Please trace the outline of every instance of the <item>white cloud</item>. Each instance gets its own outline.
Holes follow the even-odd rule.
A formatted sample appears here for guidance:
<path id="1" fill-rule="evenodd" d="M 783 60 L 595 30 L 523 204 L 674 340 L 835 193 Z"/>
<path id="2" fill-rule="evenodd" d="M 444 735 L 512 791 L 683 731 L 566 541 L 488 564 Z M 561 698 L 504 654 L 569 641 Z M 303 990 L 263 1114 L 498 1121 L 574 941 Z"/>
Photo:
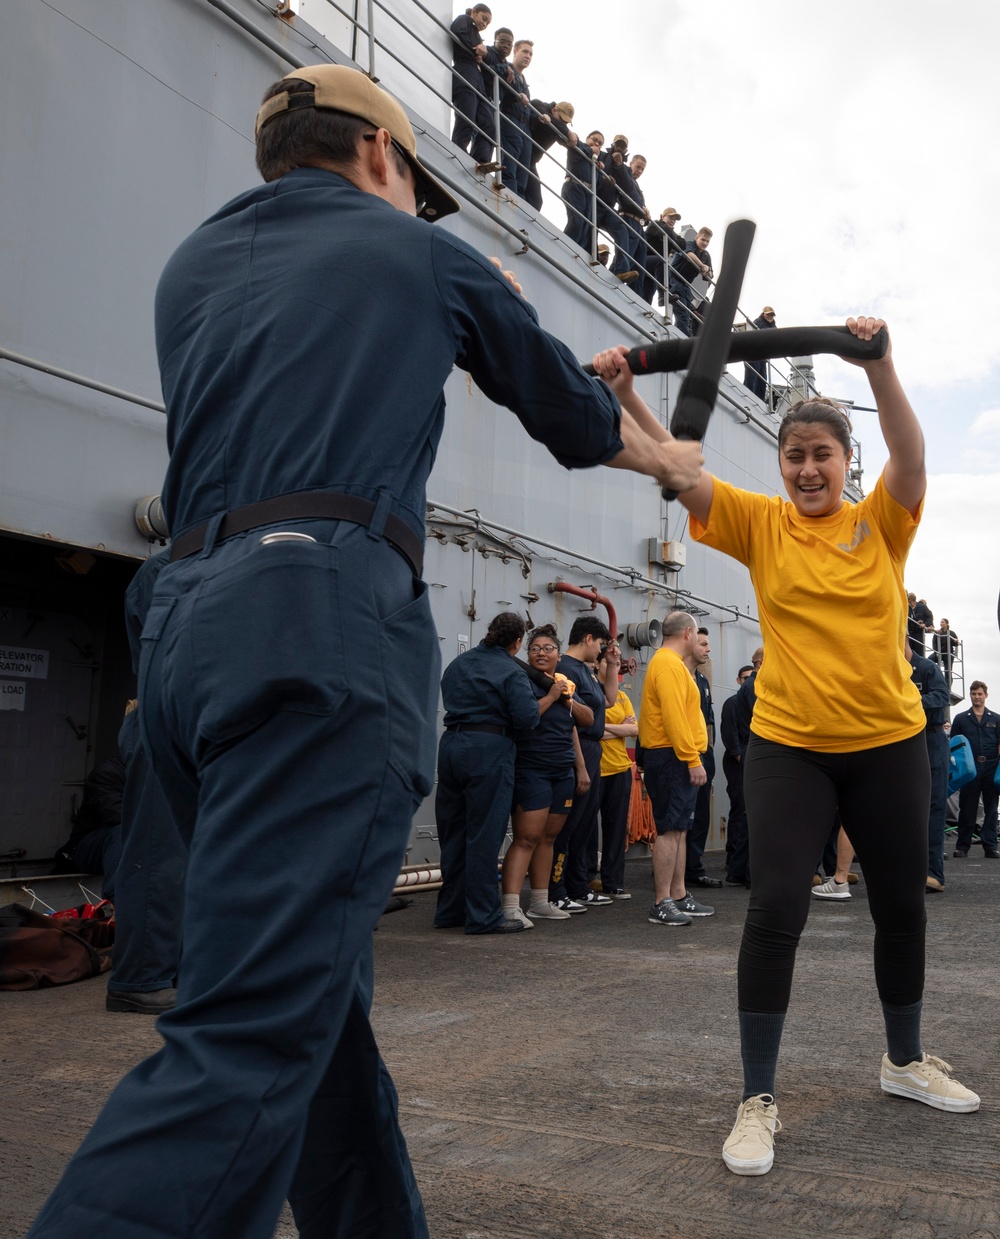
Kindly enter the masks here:
<path id="1" fill-rule="evenodd" d="M 1000 408 L 985 411 L 978 415 L 970 427 L 968 433 L 970 438 L 1000 439 Z"/>

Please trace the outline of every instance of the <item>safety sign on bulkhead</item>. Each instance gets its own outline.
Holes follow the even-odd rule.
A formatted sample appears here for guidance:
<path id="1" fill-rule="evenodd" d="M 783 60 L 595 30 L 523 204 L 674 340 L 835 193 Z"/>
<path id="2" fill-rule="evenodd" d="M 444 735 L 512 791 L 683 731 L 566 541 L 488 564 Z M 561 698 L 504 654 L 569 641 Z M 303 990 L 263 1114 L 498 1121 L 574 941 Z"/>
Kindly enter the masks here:
<path id="1" fill-rule="evenodd" d="M 0 680 L 0 711 L 6 710 L 25 711 L 26 687 L 25 681 L 12 681 Z"/>
<path id="2" fill-rule="evenodd" d="M 49 651 L 0 645 L 0 676 L 15 676 L 19 678 L 40 679 L 48 679 Z"/>

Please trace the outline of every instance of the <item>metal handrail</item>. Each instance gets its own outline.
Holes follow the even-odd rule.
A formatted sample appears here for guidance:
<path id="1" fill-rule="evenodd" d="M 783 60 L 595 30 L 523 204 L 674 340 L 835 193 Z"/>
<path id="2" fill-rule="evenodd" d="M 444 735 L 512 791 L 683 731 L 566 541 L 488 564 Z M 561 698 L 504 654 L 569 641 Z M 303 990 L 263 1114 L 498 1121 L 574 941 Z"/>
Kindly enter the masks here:
<path id="1" fill-rule="evenodd" d="M 0 346 L 0 360 L 6 360 L 97 391 L 161 413 L 166 413 L 165 405 L 127 390 L 122 389 L 4 348 Z"/>

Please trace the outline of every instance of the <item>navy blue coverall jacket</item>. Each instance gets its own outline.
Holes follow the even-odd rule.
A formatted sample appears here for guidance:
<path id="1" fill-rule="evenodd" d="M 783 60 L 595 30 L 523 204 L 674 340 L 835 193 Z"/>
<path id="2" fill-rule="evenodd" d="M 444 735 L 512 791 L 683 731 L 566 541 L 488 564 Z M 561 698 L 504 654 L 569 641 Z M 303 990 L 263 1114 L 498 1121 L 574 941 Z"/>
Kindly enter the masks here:
<path id="1" fill-rule="evenodd" d="M 156 332 L 171 458 L 162 498 L 173 536 L 210 520 L 204 549 L 169 565 L 159 576 L 143 634 L 139 695 L 143 739 L 189 850 L 185 895 L 187 917 L 176 1007 L 158 1022 L 165 1046 L 121 1081 L 36 1223 L 34 1237 L 112 1233 L 116 1239 L 270 1239 L 286 1195 L 304 1239 L 364 1232 L 373 1239 L 427 1235 L 426 1222 L 396 1117 L 396 1097 L 368 1023 L 372 932 L 396 881 L 415 808 L 432 786 L 440 655 L 424 584 L 381 535 L 390 511 L 424 537 L 425 486 L 443 427 L 445 381 L 454 365 L 468 371 L 489 400 L 513 408 L 527 431 L 567 466 L 597 465 L 621 451 L 618 402 L 604 385 L 585 376 L 570 351 L 540 328 L 534 311 L 481 255 L 451 234 L 405 214 L 327 170 L 297 169 L 226 204 L 179 246 L 163 273 L 156 297 Z M 377 503 L 371 528 L 330 519 L 294 522 L 312 541 L 261 542 L 287 521 L 216 541 L 222 514 L 243 505 L 300 491 L 349 492 Z"/>
<path id="2" fill-rule="evenodd" d="M 978 776 L 959 791 L 959 819 L 955 850 L 966 852 L 970 849 L 981 797 L 985 818 L 979 835 L 985 851 L 994 852 L 998 850 L 998 833 L 997 822 L 998 790 L 994 782 L 1000 749 L 1000 715 L 984 707 L 982 718 L 977 720 L 973 709 L 960 712 L 952 721 L 951 736 L 964 736 L 969 740 Z"/>

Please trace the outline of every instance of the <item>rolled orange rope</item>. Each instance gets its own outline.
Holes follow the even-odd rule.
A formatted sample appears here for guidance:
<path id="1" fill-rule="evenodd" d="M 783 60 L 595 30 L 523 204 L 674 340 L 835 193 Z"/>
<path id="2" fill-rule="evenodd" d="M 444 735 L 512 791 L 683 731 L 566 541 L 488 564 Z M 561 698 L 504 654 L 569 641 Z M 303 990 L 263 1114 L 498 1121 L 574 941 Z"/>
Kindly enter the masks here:
<path id="1" fill-rule="evenodd" d="M 655 824 L 653 820 L 651 804 L 643 782 L 634 763 L 632 769 L 633 778 L 628 817 L 628 827 L 626 848 L 633 843 L 652 844 L 656 837 Z"/>

